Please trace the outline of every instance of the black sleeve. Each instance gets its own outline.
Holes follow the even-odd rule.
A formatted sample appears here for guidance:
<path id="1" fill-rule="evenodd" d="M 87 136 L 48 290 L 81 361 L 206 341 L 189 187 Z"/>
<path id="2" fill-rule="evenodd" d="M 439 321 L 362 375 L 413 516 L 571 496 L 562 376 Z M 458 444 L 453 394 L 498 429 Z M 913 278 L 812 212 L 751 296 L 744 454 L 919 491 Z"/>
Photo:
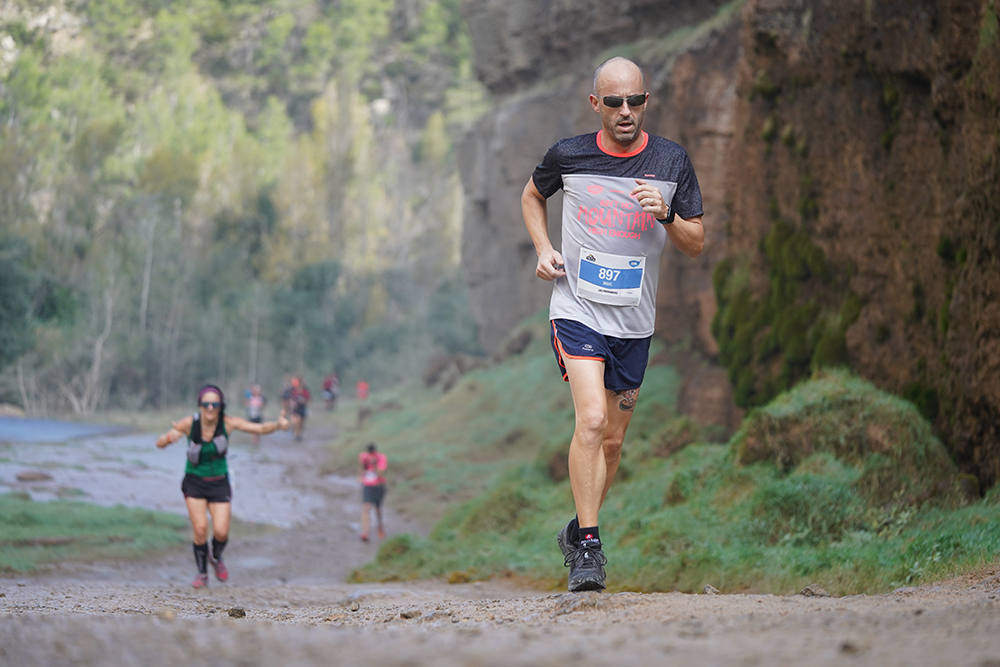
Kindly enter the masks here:
<path id="1" fill-rule="evenodd" d="M 683 219 L 687 219 L 703 215 L 703 206 L 701 193 L 697 177 L 690 159 L 685 152 L 682 168 L 678 178 L 678 185 L 671 203 L 671 214 L 675 213 Z"/>
<path id="2" fill-rule="evenodd" d="M 559 142 L 548 149 L 541 163 L 536 166 L 532 176 L 533 181 L 540 194 L 547 199 L 562 187 L 562 170 L 560 166 L 560 157 Z"/>

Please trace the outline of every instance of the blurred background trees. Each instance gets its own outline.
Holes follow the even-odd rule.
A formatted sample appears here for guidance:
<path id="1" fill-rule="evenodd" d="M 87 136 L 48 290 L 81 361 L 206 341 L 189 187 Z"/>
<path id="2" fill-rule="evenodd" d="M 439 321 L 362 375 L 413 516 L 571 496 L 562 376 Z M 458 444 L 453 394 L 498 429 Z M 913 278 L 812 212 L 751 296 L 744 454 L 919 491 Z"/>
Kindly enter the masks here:
<path id="1" fill-rule="evenodd" d="M 439 349 L 479 353 L 459 271 L 462 195 L 452 144 L 483 110 L 484 96 L 471 74 L 471 52 L 455 0 L 347 0 L 327 3 L 190 0 L 179 2 L 106 0 L 58 3 L 43 10 L 26 1 L 9 3 L 0 12 L 0 397 L 34 412 L 69 409 L 82 414 L 107 405 L 157 405 L 188 399 L 194 385 L 210 380 L 229 386 L 257 381 L 276 390 L 282 374 L 303 372 L 312 384 L 335 368 L 346 383 L 359 376 L 378 383 L 419 374 L 427 357 Z"/>

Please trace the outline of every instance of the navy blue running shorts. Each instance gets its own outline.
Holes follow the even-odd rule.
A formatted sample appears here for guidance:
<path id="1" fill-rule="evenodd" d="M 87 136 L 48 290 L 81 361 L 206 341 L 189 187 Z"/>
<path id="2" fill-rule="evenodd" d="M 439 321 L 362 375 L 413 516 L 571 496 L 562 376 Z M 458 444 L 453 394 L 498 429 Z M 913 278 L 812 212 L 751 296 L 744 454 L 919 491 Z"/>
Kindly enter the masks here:
<path id="1" fill-rule="evenodd" d="M 604 335 L 576 321 L 563 319 L 551 320 L 551 342 L 563 379 L 568 382 L 564 359 L 592 359 L 605 361 L 604 378 L 605 389 L 617 392 L 639 388 L 642 382 L 647 364 L 651 337 L 632 339 L 627 339 Z"/>

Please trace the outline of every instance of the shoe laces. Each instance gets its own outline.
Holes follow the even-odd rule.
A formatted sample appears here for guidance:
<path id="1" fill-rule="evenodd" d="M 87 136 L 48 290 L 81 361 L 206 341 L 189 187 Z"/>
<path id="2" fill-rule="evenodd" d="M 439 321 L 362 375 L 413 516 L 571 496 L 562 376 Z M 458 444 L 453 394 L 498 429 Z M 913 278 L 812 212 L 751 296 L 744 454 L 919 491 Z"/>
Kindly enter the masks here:
<path id="1" fill-rule="evenodd" d="M 579 546 L 567 554 L 564 561 L 564 566 L 570 567 L 582 564 L 581 561 L 591 565 L 597 565 L 602 567 L 607 564 L 607 558 L 601 549 L 589 546 Z"/>

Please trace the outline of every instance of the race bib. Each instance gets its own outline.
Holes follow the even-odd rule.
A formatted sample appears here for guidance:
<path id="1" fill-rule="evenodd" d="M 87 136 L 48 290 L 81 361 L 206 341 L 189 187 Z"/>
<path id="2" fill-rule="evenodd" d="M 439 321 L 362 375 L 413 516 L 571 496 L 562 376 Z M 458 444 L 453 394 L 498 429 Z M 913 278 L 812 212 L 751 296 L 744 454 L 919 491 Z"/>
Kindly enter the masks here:
<path id="1" fill-rule="evenodd" d="M 378 476 L 376 472 L 372 470 L 367 470 L 364 474 L 364 480 L 368 482 L 373 482 L 377 480 Z"/>
<path id="2" fill-rule="evenodd" d="M 645 257 L 622 256 L 581 248 L 576 295 L 597 303 L 624 306 L 636 306 L 640 302 L 645 264 Z"/>

